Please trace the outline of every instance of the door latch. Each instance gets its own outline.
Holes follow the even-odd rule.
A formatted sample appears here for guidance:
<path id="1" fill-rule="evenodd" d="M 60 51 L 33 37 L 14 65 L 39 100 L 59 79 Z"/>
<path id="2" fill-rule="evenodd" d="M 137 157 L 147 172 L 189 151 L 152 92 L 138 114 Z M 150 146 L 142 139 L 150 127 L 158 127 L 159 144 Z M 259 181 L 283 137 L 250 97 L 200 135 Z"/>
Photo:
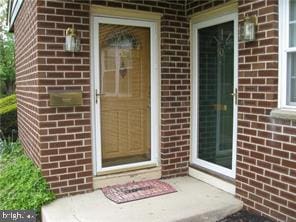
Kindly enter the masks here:
<path id="1" fill-rule="evenodd" d="M 234 91 L 234 92 L 229 95 L 232 95 L 234 98 L 235 105 L 239 104 L 238 103 L 238 91 L 236 87 Z"/>

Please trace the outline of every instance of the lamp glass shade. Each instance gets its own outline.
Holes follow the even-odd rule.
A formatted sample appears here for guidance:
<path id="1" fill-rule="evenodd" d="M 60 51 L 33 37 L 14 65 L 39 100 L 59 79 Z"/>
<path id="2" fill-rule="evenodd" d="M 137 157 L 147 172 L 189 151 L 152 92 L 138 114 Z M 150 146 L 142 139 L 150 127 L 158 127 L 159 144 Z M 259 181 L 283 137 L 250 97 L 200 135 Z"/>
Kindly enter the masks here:
<path id="1" fill-rule="evenodd" d="M 244 40 L 247 41 L 254 41 L 255 39 L 255 24 L 252 22 L 248 20 L 247 19 L 244 23 L 244 30 L 243 28 L 244 32 L 243 34 L 244 36 Z"/>
<path id="2" fill-rule="evenodd" d="M 70 52 L 79 52 L 80 50 L 80 40 L 77 36 L 73 36 L 69 35 L 65 37 L 65 47 L 64 45 L 65 51 Z"/>
<path id="3" fill-rule="evenodd" d="M 256 35 L 257 21 L 257 17 L 255 16 L 249 16 L 251 17 L 246 17 L 243 22 L 239 25 L 239 40 L 242 41 L 248 42 L 257 40 L 256 39 Z"/>

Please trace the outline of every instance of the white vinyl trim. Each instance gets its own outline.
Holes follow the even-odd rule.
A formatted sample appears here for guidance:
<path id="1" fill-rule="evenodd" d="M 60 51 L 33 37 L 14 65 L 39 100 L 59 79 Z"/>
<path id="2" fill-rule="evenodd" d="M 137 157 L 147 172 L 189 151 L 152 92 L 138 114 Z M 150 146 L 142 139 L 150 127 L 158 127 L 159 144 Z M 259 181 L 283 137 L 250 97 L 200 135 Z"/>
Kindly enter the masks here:
<path id="1" fill-rule="evenodd" d="M 235 185 L 230 183 L 211 175 L 195 169 L 191 167 L 189 167 L 189 176 L 193 177 L 206 183 L 216 187 L 222 190 L 231 194 L 235 195 Z"/>
<path id="2" fill-rule="evenodd" d="M 90 91 L 91 113 L 91 129 L 92 149 L 92 159 L 93 175 L 95 176 L 97 173 L 97 151 L 96 146 L 97 140 L 96 136 L 97 132 L 97 123 L 95 113 L 96 109 L 95 108 L 96 106 L 95 101 L 96 97 L 95 92 L 95 85 L 93 84 L 95 80 L 95 71 L 94 52 L 96 47 L 94 43 L 95 36 L 94 31 L 94 16 L 90 17 L 90 32 L 91 36 L 90 41 L 90 45 L 93 46 L 93 50 L 91 50 L 90 70 L 91 74 L 90 76 L 91 80 L 90 88 L 91 92 Z"/>
<path id="3" fill-rule="evenodd" d="M 8 16 L 8 26 L 9 30 L 11 30 L 14 24 L 16 18 L 20 10 L 24 0 L 16 0 L 12 1 L 9 1 Z"/>
<path id="4" fill-rule="evenodd" d="M 93 69 L 92 74 L 92 101 L 93 107 L 92 111 L 93 115 L 93 123 L 92 121 L 93 129 L 93 152 L 94 176 L 98 172 L 110 171 L 111 170 L 124 169 L 132 167 L 142 166 L 154 164 L 159 165 L 159 155 L 160 113 L 160 103 L 159 99 L 160 97 L 159 90 L 160 92 L 159 81 L 159 46 L 158 27 L 157 22 L 151 21 L 136 20 L 110 17 L 92 16 L 92 44 L 93 48 L 92 57 L 92 65 Z M 96 98 L 95 92 L 96 88 L 100 93 L 100 68 L 99 57 L 100 53 L 99 42 L 99 23 L 109 24 L 124 25 L 150 28 L 150 39 L 151 51 L 150 55 L 151 71 L 151 80 L 150 84 L 151 88 L 151 111 L 151 160 L 143 162 L 127 164 L 116 166 L 103 168 L 102 165 L 101 129 L 100 114 L 100 99 L 96 104 L 95 100 Z"/>
<path id="5" fill-rule="evenodd" d="M 198 31 L 199 29 L 223 23 L 230 21 L 234 21 L 234 82 L 233 91 L 237 88 L 238 82 L 238 31 L 238 17 L 237 13 L 232 13 L 198 23 L 192 24 L 192 50 L 191 48 L 192 56 L 192 120 L 191 149 L 191 162 L 206 168 L 230 177 L 235 179 L 236 167 L 236 157 L 237 125 L 237 105 L 235 104 L 235 100 L 233 100 L 233 140 L 232 163 L 232 168 L 231 170 L 213 163 L 197 158 L 198 150 L 198 130 L 199 128 L 198 123 L 199 115 L 198 110 L 199 103 L 198 99 L 199 97 L 198 90 L 199 86 L 198 73 L 198 66 L 199 68 L 198 59 Z"/>

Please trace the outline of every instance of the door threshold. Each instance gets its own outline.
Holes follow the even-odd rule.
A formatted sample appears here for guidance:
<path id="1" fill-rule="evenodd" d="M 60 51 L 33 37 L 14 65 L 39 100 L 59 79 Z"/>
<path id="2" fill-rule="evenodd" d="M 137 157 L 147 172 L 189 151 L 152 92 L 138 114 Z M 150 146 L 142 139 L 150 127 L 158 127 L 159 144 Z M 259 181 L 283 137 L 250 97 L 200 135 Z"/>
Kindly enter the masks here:
<path id="1" fill-rule="evenodd" d="M 129 166 L 122 168 L 110 169 L 106 169 L 102 171 L 97 172 L 97 174 L 95 175 L 99 176 L 115 174 L 127 172 L 132 171 L 144 169 L 156 167 L 158 165 L 155 163 L 148 163 L 144 164 L 135 166 Z"/>
<path id="2" fill-rule="evenodd" d="M 190 167 L 192 167 L 192 168 L 207 174 L 211 176 L 215 177 L 222 180 L 235 185 L 235 179 L 233 178 L 222 174 L 206 168 L 193 163 L 192 164 L 191 162 Z"/>
<path id="3" fill-rule="evenodd" d="M 215 175 L 212 174 L 203 170 L 198 166 L 194 165 L 191 164 L 189 168 L 189 175 L 192 177 L 202 181 L 215 187 L 224 191 L 232 194 L 235 195 L 235 179 L 230 178 L 225 176 L 221 176 L 221 174 L 218 178 L 217 174 Z"/>
<path id="4" fill-rule="evenodd" d="M 94 177 L 93 180 L 94 185 L 94 189 L 99 189 L 108 186 L 110 186 L 118 184 L 123 184 L 131 182 L 144 181 L 142 180 L 160 179 L 161 177 L 161 167 L 157 166 L 155 165 L 157 164 L 151 164 L 150 168 L 146 165 L 141 168 L 142 167 L 137 167 L 125 169 L 126 170 L 124 173 L 122 169 L 118 172 L 113 171 L 108 173 L 106 172 L 102 172 L 105 174 L 101 174 Z"/>

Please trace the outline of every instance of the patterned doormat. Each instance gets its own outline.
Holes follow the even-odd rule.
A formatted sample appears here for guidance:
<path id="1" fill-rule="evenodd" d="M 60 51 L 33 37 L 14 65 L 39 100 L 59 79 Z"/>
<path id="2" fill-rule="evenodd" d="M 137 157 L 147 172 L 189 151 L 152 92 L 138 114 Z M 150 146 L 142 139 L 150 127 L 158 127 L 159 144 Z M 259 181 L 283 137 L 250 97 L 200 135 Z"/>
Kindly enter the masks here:
<path id="1" fill-rule="evenodd" d="M 102 188 L 102 191 L 107 198 L 119 204 L 119 203 L 123 203 L 137 200 L 147 198 L 153 197 L 170 193 L 177 192 L 175 188 L 174 188 L 170 185 L 162 181 L 158 180 L 146 180 L 148 181 L 135 182 L 119 185 L 109 186 Z"/>

